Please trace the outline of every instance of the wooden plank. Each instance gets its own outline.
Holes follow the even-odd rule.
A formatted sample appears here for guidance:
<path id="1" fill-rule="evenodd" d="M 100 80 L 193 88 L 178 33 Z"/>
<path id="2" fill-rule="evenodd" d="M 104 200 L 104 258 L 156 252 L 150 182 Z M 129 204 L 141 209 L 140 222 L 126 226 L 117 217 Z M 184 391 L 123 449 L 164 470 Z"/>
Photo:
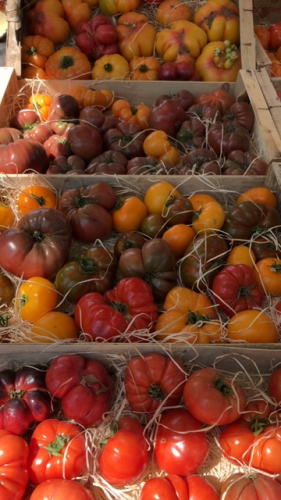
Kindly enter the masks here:
<path id="1" fill-rule="evenodd" d="M 6 67 L 0 67 L 0 83 L 1 81 L 0 90 L 0 127 L 3 127 L 7 125 L 7 107 L 10 100 L 17 94 L 18 90 L 18 83 L 16 73 L 14 68 Z"/>
<path id="2" fill-rule="evenodd" d="M 6 66 L 14 68 L 17 75 L 20 76 L 21 74 L 21 19 L 20 0 L 7 0 L 7 14 L 8 28 L 6 40 Z"/>
<path id="3" fill-rule="evenodd" d="M 240 34 L 240 48 L 242 64 L 242 69 L 249 70 L 255 70 L 256 66 L 256 48 L 254 32 L 253 23 L 253 9 L 252 0 L 240 0 L 239 3 Z"/>
<path id="4" fill-rule="evenodd" d="M 271 114 L 276 128 L 278 133 L 281 140 L 281 101 L 278 96 L 274 84 L 274 80 L 269 77 L 267 70 L 264 68 L 256 72 L 256 76 L 259 82 L 259 84 L 264 96 L 264 98 Z"/>

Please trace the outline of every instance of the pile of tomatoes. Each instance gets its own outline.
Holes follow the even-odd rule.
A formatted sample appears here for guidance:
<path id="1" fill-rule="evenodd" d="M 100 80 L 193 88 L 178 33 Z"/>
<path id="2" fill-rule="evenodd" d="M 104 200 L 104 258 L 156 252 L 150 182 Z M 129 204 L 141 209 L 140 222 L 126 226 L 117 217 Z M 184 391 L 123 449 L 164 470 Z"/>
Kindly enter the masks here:
<path id="1" fill-rule="evenodd" d="M 26 34 L 22 41 L 22 60 L 23 66 L 22 77 L 27 78 L 54 79 L 85 79 L 102 80 L 106 79 L 123 80 L 176 80 L 235 81 L 241 66 L 241 59 L 238 47 L 240 39 L 239 24 L 239 9 L 232 0 L 208 0 L 201 5 L 194 7 L 179 0 L 129 0 L 125 2 L 120 0 L 38 0 L 25 13 Z"/>
<path id="2" fill-rule="evenodd" d="M 14 196 L 13 205 L 4 204 L 1 208 L 0 261 L 1 271 L 2 336 L 22 342 L 89 341 L 128 342 L 158 342 L 219 343 L 223 342 L 274 343 L 279 342 L 279 318 L 278 305 L 281 294 L 280 266 L 281 258 L 279 242 L 280 220 L 275 193 L 265 187 L 256 187 L 229 199 L 227 205 L 223 205 L 214 195 L 205 193 L 192 193 L 185 195 L 170 182 L 160 180 L 147 186 L 142 194 L 132 193 L 125 195 L 106 182 L 95 182 L 86 187 L 66 189 L 60 194 L 48 187 L 32 184 L 24 189 L 12 189 L 6 193 L 7 198 Z"/>
<path id="3" fill-rule="evenodd" d="M 255 117 L 251 104 L 247 101 L 236 101 L 230 91 L 224 88 L 220 88 L 207 92 L 201 92 L 197 95 L 186 89 L 182 90 L 170 95 L 160 94 L 155 103 L 149 106 L 143 103 L 131 104 L 127 99 L 116 97 L 112 91 L 106 90 L 96 91 L 77 85 L 67 94 L 61 94 L 53 97 L 47 94 L 32 94 L 23 108 L 10 117 L 6 127 L 0 129 L 0 172 L 5 173 L 20 173 L 36 172 L 51 175 L 61 174 L 84 175 L 104 174 L 115 175 L 200 175 L 265 175 L 268 169 L 268 164 L 255 148 L 252 138 L 254 129 Z"/>
<path id="4" fill-rule="evenodd" d="M 281 77 L 281 21 L 278 21 L 269 25 L 269 26 L 261 24 L 254 25 L 254 30 L 256 35 L 271 61 L 271 77 Z"/>
<path id="5" fill-rule="evenodd" d="M 243 372 L 234 374 L 212 367 L 208 368 L 186 364 L 177 357 L 153 351 L 145 354 L 133 354 L 118 364 L 117 358 L 113 368 L 110 361 L 102 362 L 76 354 L 61 354 L 46 365 L 23 366 L 17 369 L 5 369 L 0 372 L 1 403 L 0 414 L 0 470 L 10 471 L 4 474 L 1 483 L 3 500 L 65 500 L 66 496 L 71 500 L 96 500 L 102 490 L 107 499 L 132 498 L 145 500 L 242 500 L 247 494 L 247 499 L 279 500 L 281 491 L 281 485 L 276 476 L 280 476 L 280 429 L 281 369 L 275 367 L 259 389 L 249 375 L 244 388 L 243 367 L 238 359 Z M 228 465 L 229 472 L 220 475 L 211 457 L 212 454 Z"/>

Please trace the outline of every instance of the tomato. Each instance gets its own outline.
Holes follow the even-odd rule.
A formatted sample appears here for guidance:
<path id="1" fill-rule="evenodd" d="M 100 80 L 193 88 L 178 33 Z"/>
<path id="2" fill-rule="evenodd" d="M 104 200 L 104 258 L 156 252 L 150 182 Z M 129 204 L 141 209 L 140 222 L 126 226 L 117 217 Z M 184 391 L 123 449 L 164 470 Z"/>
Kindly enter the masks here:
<path id="1" fill-rule="evenodd" d="M 51 400 L 45 384 L 45 372 L 39 369 L 28 367 L 23 367 L 16 371 L 9 369 L 0 371 L 0 392 L 1 396 L 0 401 L 0 429 L 5 429 L 9 432 L 20 435 L 24 434 L 29 427 L 34 422 L 39 422 L 48 418 L 51 412 Z"/>
<path id="2" fill-rule="evenodd" d="M 64 191 L 59 200 L 58 208 L 64 215 L 70 221 L 74 238 L 84 243 L 93 243 L 98 239 L 102 239 L 108 236 L 112 229 L 112 217 L 110 212 L 117 200 L 115 192 L 109 185 L 104 182 L 99 182 L 80 189 L 76 188 Z"/>
<path id="3" fill-rule="evenodd" d="M 244 245 L 240 245 L 233 247 L 227 258 L 226 263 L 232 265 L 243 264 L 248 266 L 253 269 L 256 261 L 255 253 L 248 246 Z"/>
<path id="4" fill-rule="evenodd" d="M 75 323 L 73 318 L 68 314 L 63 312 L 55 311 L 51 311 L 44 314 L 37 319 L 34 323 L 31 329 L 30 333 L 26 334 L 27 342 L 53 343 L 54 342 L 75 339 L 78 337 L 78 330 Z"/>
<path id="5" fill-rule="evenodd" d="M 270 34 L 268 29 L 266 26 L 255 24 L 254 27 L 254 32 L 262 46 L 265 50 L 268 50 L 270 39 Z"/>
<path id="6" fill-rule="evenodd" d="M 1 496 L 1 500 L 22 500 L 24 497 L 29 478 L 27 468 L 29 448 L 27 442 L 22 437 L 10 434 L 10 433 L 4 430 L 0 430 L 0 454 L 1 458 L 0 463 L 0 470 L 1 480 L 0 484 Z"/>
<path id="7" fill-rule="evenodd" d="M 143 219 L 140 230 L 144 235 L 153 238 L 155 237 L 160 238 L 163 234 L 165 230 L 165 221 L 161 214 L 149 214 Z"/>
<path id="8" fill-rule="evenodd" d="M 230 121 L 224 122 L 226 123 L 218 122 L 212 125 L 211 126 L 208 133 L 208 142 L 209 146 L 214 150 L 217 155 L 221 154 L 227 156 L 231 151 L 236 150 L 241 150 L 245 152 L 249 151 L 251 142 L 251 138 L 249 132 L 241 125 L 233 123 Z"/>
<path id="9" fill-rule="evenodd" d="M 262 236 L 260 236 L 251 240 L 250 243 L 250 247 L 255 255 L 256 261 L 269 257 L 281 259 L 281 250 L 278 241 L 274 232 L 267 232 Z"/>
<path id="10" fill-rule="evenodd" d="M 141 495 L 140 500 L 204 500 L 219 500 L 219 496 L 213 487 L 205 478 L 205 477 L 193 474 L 184 478 L 174 474 L 169 474 L 163 477 L 154 477 L 148 480 L 144 485 L 141 491 Z"/>
<path id="11" fill-rule="evenodd" d="M 52 362 L 46 374 L 46 385 L 51 395 L 56 398 L 60 398 L 63 411 L 66 418 L 86 427 L 98 425 L 102 420 L 102 416 L 110 407 L 112 390 L 110 377 L 106 369 L 99 361 L 93 360 L 87 360 L 80 355 L 62 355 L 55 358 Z"/>
<path id="12" fill-rule="evenodd" d="M 217 230 L 221 229 L 224 223 L 225 219 L 225 213 L 223 208 L 220 203 L 216 202 L 208 202 L 202 205 L 201 209 L 197 210 L 194 215 L 192 221 L 192 227 L 196 233 L 206 230 Z"/>
<path id="13" fill-rule="evenodd" d="M 268 28 L 270 36 L 269 47 L 273 50 L 277 50 L 281 45 L 281 21 L 277 21 L 277 22 L 270 24 L 269 28 Z"/>
<path id="14" fill-rule="evenodd" d="M 5 270 L 14 274 L 24 279 L 28 279 L 35 276 L 48 279 L 52 279 L 56 273 L 65 263 L 69 255 L 72 234 L 70 224 L 64 215 L 55 209 L 40 209 L 34 210 L 24 215 L 19 221 L 16 229 L 8 229 L 0 234 L 0 244 L 1 248 L 0 259 L 0 264 Z"/>
<path id="15" fill-rule="evenodd" d="M 256 310 L 247 310 L 236 313 L 230 320 L 227 325 L 228 338 L 236 342 L 239 341 L 242 343 L 275 343 L 279 341 L 279 337 L 276 325 L 266 313 Z"/>
<path id="16" fill-rule="evenodd" d="M 184 252 L 195 236 L 195 231 L 190 226 L 183 224 L 176 224 L 166 230 L 163 234 L 162 238 L 168 242 L 174 253 L 177 258 L 183 257 Z"/>
<path id="17" fill-rule="evenodd" d="M 145 156 L 143 149 L 143 144 L 146 133 L 140 126 L 133 123 L 125 122 L 119 122 L 116 126 L 111 128 L 105 132 L 103 136 L 105 147 L 108 150 L 113 150 L 123 154 L 128 160 L 137 157 L 141 157 Z"/>
<path id="18" fill-rule="evenodd" d="M 5 230 L 13 225 L 15 221 L 15 215 L 11 207 L 8 206 L 0 203 L 0 232 L 4 231 Z"/>
<path id="19" fill-rule="evenodd" d="M 248 400 L 248 401 L 245 408 L 245 414 L 243 414 L 243 418 L 248 421 L 250 422 L 251 421 L 255 418 L 268 418 L 272 412 L 273 411 L 273 407 L 269 402 L 264 399 L 254 399 L 252 400 Z"/>
<path id="20" fill-rule="evenodd" d="M 181 195 L 174 185 L 166 181 L 161 181 L 152 184 L 147 190 L 145 195 L 144 202 L 147 208 L 149 214 L 157 214 L 164 215 L 164 210 L 166 206 L 168 207 L 171 201 L 173 201 L 178 198 L 181 198 Z"/>
<path id="21" fill-rule="evenodd" d="M 17 204 L 19 212 L 23 215 L 27 213 L 32 210 L 40 208 L 51 208 L 55 209 L 57 206 L 57 197 L 53 190 L 50 188 L 38 185 L 31 185 L 20 192 Z"/>
<path id="22" fill-rule="evenodd" d="M 117 259 L 119 259 L 122 253 L 126 250 L 132 248 L 142 248 L 143 244 L 147 241 L 144 235 L 143 235 L 139 232 L 135 231 L 132 231 L 121 234 L 117 239 L 114 246 L 114 254 Z"/>
<path id="23" fill-rule="evenodd" d="M 177 358 L 169 357 L 156 353 L 150 353 L 139 356 L 133 356 L 127 364 L 124 382 L 125 388 L 126 396 L 131 408 L 135 411 L 152 413 L 160 406 L 173 406 L 180 403 L 183 392 L 183 387 L 186 377 L 185 367 Z"/>
<path id="24" fill-rule="evenodd" d="M 238 312 L 262 307 L 265 296 L 264 290 L 255 276 L 254 271 L 248 266 L 244 264 L 238 264 L 234 265 L 228 265 L 218 273 L 214 279 L 212 286 L 213 298 L 216 303 L 219 304 L 224 313 L 231 317 Z"/>
<path id="25" fill-rule="evenodd" d="M 265 187 L 254 187 L 256 188 L 251 188 L 248 190 L 244 192 L 237 198 L 236 203 L 239 204 L 244 202 L 245 201 L 252 201 L 256 203 L 260 203 L 266 206 L 270 206 L 276 208 L 277 208 L 277 199 L 275 194 L 269 189 Z"/>
<path id="26" fill-rule="evenodd" d="M 2 271 L 0 271 L 0 305 L 4 305 L 9 306 L 14 298 L 15 294 L 15 286 L 12 280 Z"/>
<path id="27" fill-rule="evenodd" d="M 165 411 L 161 416 L 158 424 L 154 448 L 154 454 L 158 467 L 169 474 L 176 474 L 181 476 L 185 476 L 195 473 L 200 466 L 205 462 L 209 451 L 209 446 L 207 441 L 205 432 L 202 432 L 202 424 L 190 414 L 188 410 L 184 408 L 178 408 Z"/>
<path id="28" fill-rule="evenodd" d="M 102 477 L 112 485 L 117 487 L 133 484 L 139 479 L 144 472 L 148 464 L 149 456 L 149 446 L 144 434 L 144 430 L 141 424 L 133 417 L 128 417 L 114 424 L 112 429 L 114 433 L 114 426 L 116 431 L 107 441 L 105 445 L 101 450 L 98 456 L 98 471 Z"/>
<path id="29" fill-rule="evenodd" d="M 135 196 L 130 196 L 123 199 L 119 199 L 112 210 L 113 228 L 116 231 L 123 233 L 131 231 L 138 231 L 144 218 L 145 218 L 147 214 L 147 210 L 145 205 L 143 201 L 139 198 Z"/>
<path id="30" fill-rule="evenodd" d="M 281 295 L 281 259 L 273 258 L 266 258 L 258 261 L 256 265 L 254 270 L 254 274 L 256 279 L 264 289 L 266 293 L 273 297 L 277 297 Z"/>
<path id="31" fill-rule="evenodd" d="M 270 395 L 276 400 L 276 401 L 278 405 L 281 401 L 281 368 L 276 368 L 270 376 L 268 383 L 268 390 Z"/>
<path id="32" fill-rule="evenodd" d="M 219 443 L 223 451 L 224 456 L 232 463 L 238 465 L 242 464 L 247 465 L 262 472 L 273 474 L 280 474 L 281 468 L 278 458 L 281 449 L 280 426 L 269 423 L 268 419 L 261 418 L 257 417 L 249 422 L 242 417 L 237 421 L 227 426 L 220 435 Z"/>
<path id="33" fill-rule="evenodd" d="M 222 498 L 225 500 L 241 500 L 245 499 L 250 500 L 277 500 L 281 494 L 281 483 L 276 479 L 269 476 L 257 474 L 248 476 L 238 472 L 230 475 L 222 484 Z"/>
<path id="34" fill-rule="evenodd" d="M 45 420 L 38 425 L 33 432 L 30 440 L 28 468 L 31 481 L 35 484 L 39 484 L 48 479 L 72 479 L 81 475 L 86 471 L 87 467 L 85 437 L 79 426 L 73 423 L 59 420 L 55 418 L 51 418 Z"/>
<path id="35" fill-rule="evenodd" d="M 34 322 L 42 315 L 54 309 L 58 304 L 60 298 L 55 286 L 52 282 L 44 278 L 38 277 L 32 277 L 21 284 L 18 289 L 15 299 L 15 307 L 21 318 L 25 321 Z"/>
<path id="36" fill-rule="evenodd" d="M 34 489 L 30 497 L 30 500 L 63 500 L 66 498 L 69 500 L 95 500 L 95 499 L 92 493 L 79 483 L 72 480 L 62 479 L 51 479 L 43 482 Z"/>
<path id="37" fill-rule="evenodd" d="M 223 377 L 216 369 L 210 368 L 203 368 L 197 370 L 190 375 L 185 384 L 183 397 L 185 404 L 193 416 L 203 423 L 210 425 L 225 425 L 238 419 L 241 412 L 245 409 L 246 403 L 246 397 L 242 388 L 233 380 Z"/>
<path id="38" fill-rule="evenodd" d="M 154 301 L 153 294 L 150 287 L 143 279 L 136 277 L 122 278 L 113 289 L 105 292 L 104 296 L 95 292 L 87 294 L 78 301 L 75 308 L 75 321 L 79 328 L 85 335 L 86 339 L 97 341 L 107 340 L 112 341 L 126 341 L 135 339 L 135 335 L 138 330 L 145 330 L 152 331 L 158 316 L 158 309 Z"/>

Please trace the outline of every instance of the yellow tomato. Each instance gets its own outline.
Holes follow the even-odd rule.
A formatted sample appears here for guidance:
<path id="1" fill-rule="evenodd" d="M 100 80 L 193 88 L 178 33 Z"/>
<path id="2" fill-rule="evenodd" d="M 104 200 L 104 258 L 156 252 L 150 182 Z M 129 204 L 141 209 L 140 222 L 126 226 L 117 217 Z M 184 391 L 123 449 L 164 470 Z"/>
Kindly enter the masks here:
<path id="1" fill-rule="evenodd" d="M 6 229 L 12 226 L 15 220 L 15 215 L 12 209 L 8 206 L 4 204 L 0 204 L 0 232 L 2 232 Z"/>
<path id="2" fill-rule="evenodd" d="M 246 201 L 252 201 L 256 203 L 261 203 L 267 206 L 270 206 L 276 208 L 277 206 L 277 199 L 274 193 L 269 189 L 265 187 L 254 187 L 256 188 L 251 188 L 243 193 L 239 196 L 236 202 L 238 204 L 242 203 Z"/>
<path id="3" fill-rule="evenodd" d="M 194 210 L 196 211 L 202 208 L 203 204 L 205 204 L 208 202 L 217 202 L 217 200 L 212 196 L 207 194 L 201 193 L 197 193 L 195 194 L 190 196 L 189 199 L 192 205 Z"/>
<path id="4" fill-rule="evenodd" d="M 47 343 L 53 343 L 59 341 L 64 341 L 74 339 L 78 337 L 79 332 L 74 320 L 72 317 L 65 313 L 61 312 L 52 311 L 45 314 L 35 321 L 31 331 L 29 338 L 31 342 Z"/>
<path id="5" fill-rule="evenodd" d="M 172 200 L 176 198 L 181 198 L 181 194 L 179 192 L 175 187 L 175 186 L 168 182 L 164 181 L 160 181 L 152 184 L 147 190 L 145 195 L 144 202 L 147 208 L 149 214 L 158 214 L 162 215 L 164 207 Z"/>
<path id="6" fill-rule="evenodd" d="M 173 251 L 177 258 L 182 257 L 186 249 L 196 235 L 195 231 L 191 227 L 184 224 L 176 224 L 165 231 L 162 237 L 164 240 L 168 242 Z"/>
<path id="7" fill-rule="evenodd" d="M 224 223 L 225 217 L 225 212 L 223 208 L 219 203 L 215 201 L 216 202 L 208 202 L 202 205 L 202 208 L 195 212 L 195 216 L 193 218 L 192 223 L 192 227 L 197 234 L 201 231 L 216 230 L 221 229 Z"/>
<path id="8" fill-rule="evenodd" d="M 54 284 L 50 281 L 41 277 L 32 277 L 21 284 L 16 295 L 15 302 L 15 307 L 22 320 L 33 323 L 40 317 L 48 312 L 53 310 L 59 303 L 59 294 Z"/>
<path id="9" fill-rule="evenodd" d="M 276 343 L 279 341 L 279 337 L 276 325 L 266 313 L 256 310 L 246 310 L 238 313 L 229 320 L 227 327 L 228 338 L 237 343 Z"/>
<path id="10" fill-rule="evenodd" d="M 243 264 L 247 265 L 253 269 L 256 261 L 256 258 L 254 252 L 247 246 L 240 245 L 235 247 L 231 250 L 227 259 L 227 264 L 234 265 L 239 264 Z"/>
<path id="11" fill-rule="evenodd" d="M 130 196 L 126 198 L 118 200 L 113 211 L 112 210 L 113 229 L 121 233 L 126 233 L 132 231 L 137 231 L 140 229 L 142 221 L 146 217 L 147 213 L 146 205 L 144 203 L 141 199 L 135 196 Z"/>

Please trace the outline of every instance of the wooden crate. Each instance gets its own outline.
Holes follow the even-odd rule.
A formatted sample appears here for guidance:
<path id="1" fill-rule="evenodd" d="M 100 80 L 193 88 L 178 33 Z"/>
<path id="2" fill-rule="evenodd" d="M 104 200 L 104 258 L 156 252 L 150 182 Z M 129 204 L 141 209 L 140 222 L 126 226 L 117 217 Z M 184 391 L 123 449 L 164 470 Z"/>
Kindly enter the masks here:
<path id="1" fill-rule="evenodd" d="M 22 73 L 21 60 L 21 41 L 26 25 L 24 17 L 27 7 L 26 3 L 24 8 L 20 8 L 22 4 L 21 0 L 7 0 L 8 16 L 9 25 L 8 28 L 6 48 L 6 65 L 15 68 L 16 74 L 20 77 Z M 252 0 L 232 0 L 238 4 L 240 20 L 240 46 L 242 69 L 255 69 L 255 40 L 253 34 Z M 188 0 L 183 0 L 192 8 L 195 4 L 196 8 L 199 5 L 195 2 L 188 2 Z M 204 3 L 204 0 L 199 3 Z"/>
<path id="2" fill-rule="evenodd" d="M 269 164 L 280 157 L 281 149 L 281 141 L 258 81 L 254 72 L 241 70 L 235 83 L 226 84 L 233 96 L 238 100 L 250 100 L 255 116 L 255 122 L 253 130 L 253 145 L 255 152 L 263 157 Z M 122 82 L 116 81 L 99 82 L 87 81 L 78 81 L 83 85 L 97 90 L 106 88 L 114 91 L 116 96 L 126 98 L 133 104 L 145 103 L 149 106 L 153 105 L 160 94 L 167 94 L 171 95 L 183 89 L 189 90 L 196 96 L 203 92 L 208 92 L 226 86 L 218 82 L 207 83 L 203 82 L 161 82 L 161 87 L 158 82 L 134 82 L 126 81 Z M 45 92 L 55 95 L 61 92 L 69 92 L 71 88 L 78 83 L 74 80 L 59 80 L 31 81 L 18 79 L 13 68 L 0 68 L 0 79 L 5 84 L 1 86 L 2 97 L 0 101 L 1 114 L 0 119 L 0 125 L 2 126 L 8 123 L 10 107 L 20 98 L 21 104 L 33 92 Z"/>
<path id="3" fill-rule="evenodd" d="M 266 67 L 256 70 L 256 76 L 263 94 L 266 104 L 274 122 L 277 132 L 281 139 L 281 100 L 278 96 L 276 90 L 281 91 L 281 78 L 270 78 L 268 71 Z"/>

